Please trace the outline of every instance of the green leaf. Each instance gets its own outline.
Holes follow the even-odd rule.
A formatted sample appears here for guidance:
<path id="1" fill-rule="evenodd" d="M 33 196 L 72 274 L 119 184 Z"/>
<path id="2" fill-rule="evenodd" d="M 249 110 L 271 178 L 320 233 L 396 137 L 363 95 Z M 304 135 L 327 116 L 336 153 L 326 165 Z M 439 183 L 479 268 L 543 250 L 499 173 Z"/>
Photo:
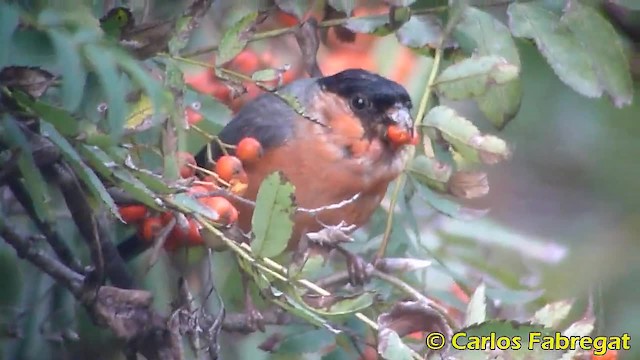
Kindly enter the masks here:
<path id="1" fill-rule="evenodd" d="M 442 25 L 440 20 L 435 16 L 430 14 L 413 16 L 396 31 L 396 36 L 399 42 L 407 47 L 416 48 L 420 48 L 427 46 L 434 48 L 438 45 L 439 40 L 442 35 Z"/>
<path id="2" fill-rule="evenodd" d="M 316 314 L 308 308 L 308 306 L 300 304 L 291 297 L 284 294 L 282 295 L 272 301 L 293 315 L 299 317 L 313 325 L 325 328 L 333 334 L 339 334 L 343 331 L 337 329 L 331 325 L 328 321 Z"/>
<path id="3" fill-rule="evenodd" d="M 467 220 L 473 220 L 485 215 L 489 211 L 486 210 L 467 208 L 445 196 L 437 193 L 425 186 L 416 185 L 416 187 L 418 196 L 424 201 L 426 202 L 437 211 L 441 213 L 456 219 Z"/>
<path id="4" fill-rule="evenodd" d="M 633 85 L 628 62 L 621 40 L 611 23 L 592 7 L 581 4 L 577 1 L 571 1 L 567 7 L 561 21 L 570 29 L 582 47 L 584 52 L 588 55 L 600 86 L 611 98 L 616 107 L 621 107 L 631 104 L 633 99 Z"/>
<path id="5" fill-rule="evenodd" d="M 431 109 L 425 118 L 424 125 L 431 131 L 435 130 L 435 134 L 431 133 L 430 137 L 440 140 L 440 138 L 453 146 L 454 150 L 467 160 L 487 164 L 495 164 L 510 157 L 510 152 L 505 142 L 501 139 L 491 135 L 482 134 L 471 122 L 460 116 L 451 108 L 444 106 L 438 106 Z"/>
<path id="6" fill-rule="evenodd" d="M 137 201 L 146 205 L 154 209 L 160 209 L 161 201 L 141 182 L 128 171 L 123 169 L 108 155 L 98 147 L 86 145 L 83 145 L 77 149 L 84 158 L 85 158 L 92 168 L 106 178 L 114 182 L 116 186 L 120 187 Z"/>
<path id="7" fill-rule="evenodd" d="M 389 15 L 377 15 L 375 16 L 361 17 L 351 18 L 346 22 L 345 27 L 354 32 L 361 33 L 366 33 L 373 34 L 379 36 L 385 36 L 389 34 L 393 31 L 389 24 Z"/>
<path id="8" fill-rule="evenodd" d="M 413 359 L 410 349 L 404 344 L 399 336 L 395 331 L 388 329 L 382 329 L 378 335 L 378 351 L 382 358 L 389 360 L 409 360 Z"/>
<path id="9" fill-rule="evenodd" d="M 431 188 L 444 193 L 447 191 L 447 185 L 452 173 L 452 168 L 448 164 L 441 162 L 434 158 L 428 157 L 424 155 L 419 155 L 412 159 L 407 168 L 408 173 L 419 182 Z"/>
<path id="10" fill-rule="evenodd" d="M 535 3 L 513 3 L 508 7 L 509 23 L 512 34 L 517 37 L 530 38 L 534 40 L 538 48 L 560 80 L 582 95 L 588 97 L 600 97 L 603 92 L 593 67 L 589 54 L 585 52 L 581 44 L 568 27 L 561 23 L 559 16 Z"/>
<path id="11" fill-rule="evenodd" d="M 279 9 L 289 14 L 294 15 L 297 19 L 302 19 L 309 8 L 310 2 L 306 0 L 276 0 L 275 2 Z"/>
<path id="12" fill-rule="evenodd" d="M 96 175 L 92 169 L 85 164 L 73 146 L 49 123 L 44 122 L 40 124 L 43 135 L 45 136 L 60 149 L 62 155 L 71 166 L 79 178 L 85 185 L 94 198 L 101 200 L 108 207 L 110 211 L 116 218 L 121 219 L 117 206 L 104 185 Z"/>
<path id="13" fill-rule="evenodd" d="M 231 60 L 244 49 L 249 39 L 250 32 L 248 30 L 254 23 L 257 17 L 257 12 L 252 12 L 242 18 L 225 32 L 220 42 L 218 49 L 218 54 L 216 58 L 216 66 L 220 66 L 225 64 Z"/>
<path id="14" fill-rule="evenodd" d="M 371 292 L 365 292 L 358 294 L 341 296 L 341 295 L 322 296 L 308 295 L 305 299 L 305 303 L 307 303 L 312 311 L 324 317 L 341 316 L 352 314 L 368 308 L 373 304 L 375 294 Z"/>
<path id="15" fill-rule="evenodd" d="M 292 262 L 289 267 L 288 272 L 289 277 L 295 279 L 304 279 L 311 278 L 319 273 L 326 265 L 326 260 L 322 254 L 311 253 L 309 256 L 305 258 L 303 263 Z"/>
<path id="16" fill-rule="evenodd" d="M 263 69 L 255 72 L 251 75 L 251 79 L 254 81 L 262 81 L 264 82 L 277 80 L 279 72 L 278 70 L 274 69 Z"/>
<path id="17" fill-rule="evenodd" d="M 6 65 L 9 59 L 9 50 L 11 47 L 13 35 L 19 23 L 19 16 L 20 14 L 18 10 L 15 6 L 2 2 L 4 3 L 0 3 L 0 41 L 5 51 L 0 52 L 0 69 Z"/>
<path id="18" fill-rule="evenodd" d="M 187 45 L 190 39 L 189 33 L 191 26 L 195 26 L 192 23 L 192 16 L 182 16 L 176 20 L 175 30 L 175 34 L 168 43 L 168 47 L 170 55 L 179 55 L 179 52 L 184 49 Z"/>
<path id="19" fill-rule="evenodd" d="M 299 355 L 305 353 L 318 352 L 331 345 L 335 344 L 335 335 L 323 329 L 316 329 L 300 332 L 295 332 L 288 336 L 281 342 L 276 351 L 277 354 L 288 354 Z"/>
<path id="20" fill-rule="evenodd" d="M 130 10 L 125 7 L 112 8 L 106 15 L 99 19 L 100 26 L 107 37 L 119 39 L 124 31 L 134 26 L 134 20 L 133 15 Z"/>
<path id="21" fill-rule="evenodd" d="M 30 144 L 14 118 L 5 116 L 1 124 L 4 131 L 0 131 L 0 135 L 5 143 L 19 151 L 18 156 L 17 164 L 24 181 L 25 186 L 34 207 L 36 213 L 40 219 L 46 222 L 52 222 L 51 196 L 48 191 L 48 186 L 34 160 Z"/>
<path id="22" fill-rule="evenodd" d="M 469 326 L 473 324 L 477 324 L 486 321 L 487 314 L 486 311 L 486 292 L 485 294 L 486 287 L 483 282 L 481 285 L 477 287 L 470 300 L 467 307 L 465 319 L 464 326 Z"/>
<path id="23" fill-rule="evenodd" d="M 285 177 L 279 172 L 268 175 L 261 184 L 257 194 L 255 210 L 252 219 L 252 228 L 255 238 L 251 243 L 251 247 L 254 255 L 262 257 L 274 257 L 283 252 L 286 248 L 293 229 L 293 217 L 295 212 L 294 195 L 295 187 L 283 178 Z"/>
<path id="24" fill-rule="evenodd" d="M 494 55 L 503 57 L 511 64 L 520 67 L 521 63 L 517 47 L 507 27 L 491 15 L 474 7 L 466 7 L 459 22 L 456 26 L 454 34 L 461 48 L 468 54 L 476 54 L 481 56 Z M 479 96 L 475 99 L 480 109 L 485 115 L 497 128 L 502 129 L 516 114 L 520 107 L 522 96 L 522 85 L 520 79 L 516 79 L 508 83 L 494 86 L 487 90 L 485 94 Z"/>
<path id="25" fill-rule="evenodd" d="M 219 218 L 219 214 L 212 209 L 208 207 L 203 205 L 193 197 L 186 193 L 181 193 L 175 195 L 173 199 L 174 203 L 179 206 L 191 213 L 196 213 L 201 215 L 212 220 L 213 221 L 217 221 Z"/>
<path id="26" fill-rule="evenodd" d="M 106 95 L 108 107 L 107 119 L 109 124 L 109 132 L 112 139 L 116 140 L 120 138 L 124 131 L 124 124 L 126 120 L 126 103 L 124 95 L 126 92 L 117 69 L 114 57 L 110 51 L 93 44 L 88 44 L 84 46 L 86 58 L 92 63 L 94 70 L 97 74 Z"/>
<path id="27" fill-rule="evenodd" d="M 451 349 L 448 355 L 460 360 L 475 359 L 486 359 L 486 354 L 477 346 L 482 346 L 482 342 L 473 341 L 482 337 L 493 339 L 494 343 L 487 344 L 493 349 L 492 355 L 503 358 L 523 360 L 527 359 L 556 360 L 560 358 L 562 351 L 541 348 L 540 341 L 554 336 L 555 331 L 540 325 L 513 321 L 495 320 L 490 320 L 485 322 L 460 329 L 454 336 L 451 341 L 455 341 L 457 347 Z M 498 345 L 509 341 L 510 348 L 503 351 L 498 350 Z M 539 342 L 530 342 L 531 337 Z"/>
<path id="28" fill-rule="evenodd" d="M 560 301 L 548 304 L 542 308 L 537 311 L 534 315 L 531 320 L 533 322 L 551 328 L 557 328 L 565 319 L 569 314 L 573 305 L 573 301 L 568 301 Z"/>
<path id="29" fill-rule="evenodd" d="M 328 0 L 328 4 L 333 8 L 339 11 L 343 12 L 348 15 L 347 16 L 351 15 L 352 12 L 356 4 L 356 0 Z"/>
<path id="30" fill-rule="evenodd" d="M 507 83 L 517 78 L 519 71 L 519 67 L 515 65 L 508 63 L 504 58 L 496 56 L 472 56 L 448 67 L 437 77 L 435 83 L 437 91 L 446 98 L 453 100 L 460 100 L 484 94 L 493 86 Z"/>
<path id="31" fill-rule="evenodd" d="M 87 74 L 77 46 L 71 39 L 69 34 L 60 30 L 54 29 L 49 29 L 48 34 L 56 51 L 58 66 L 61 70 L 62 74 L 62 103 L 64 108 L 71 112 L 75 111 L 78 107 L 83 97 L 84 88 L 87 78 Z"/>
<path id="32" fill-rule="evenodd" d="M 79 120 L 70 115 L 68 111 L 49 104 L 42 101 L 33 99 L 25 94 L 20 92 L 14 92 L 13 96 L 18 102 L 20 104 L 30 109 L 45 121 L 51 124 L 62 134 L 66 136 L 74 136 L 78 134 L 79 130 Z"/>
<path id="33" fill-rule="evenodd" d="M 199 107 L 198 111 L 204 118 L 196 124 L 199 130 L 210 135 L 214 135 L 220 132 L 221 130 L 231 118 L 232 114 L 230 109 L 225 105 L 213 97 L 199 93 L 187 87 L 184 93 L 184 101 L 187 107 L 197 103 Z M 186 151 L 194 154 L 200 151 L 204 145 L 208 144 L 211 140 L 192 127 L 187 135 L 187 144 Z"/>
<path id="34" fill-rule="evenodd" d="M 132 58 L 125 52 L 114 52 L 114 55 L 120 65 L 131 77 L 136 83 L 142 87 L 150 99 L 153 107 L 154 117 L 159 117 L 164 113 L 171 111 L 174 107 L 175 103 L 171 94 L 169 91 L 164 89 L 162 83 L 154 79 L 147 71 L 143 70 L 138 62 Z"/>

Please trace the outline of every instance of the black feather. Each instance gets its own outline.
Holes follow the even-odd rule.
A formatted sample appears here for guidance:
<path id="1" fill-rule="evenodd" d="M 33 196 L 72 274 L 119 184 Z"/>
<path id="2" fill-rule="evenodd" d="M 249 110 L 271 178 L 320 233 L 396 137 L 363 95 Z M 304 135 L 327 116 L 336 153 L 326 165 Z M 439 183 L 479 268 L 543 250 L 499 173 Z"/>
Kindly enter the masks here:
<path id="1" fill-rule="evenodd" d="M 367 98 L 374 107 L 374 110 L 380 113 L 385 111 L 395 104 L 402 104 L 411 109 L 411 99 L 405 88 L 401 85 L 393 81 L 378 75 L 362 69 L 348 69 L 333 75 L 322 78 L 318 80 L 319 83 L 324 90 L 335 93 L 344 98 L 349 99 L 355 96 L 361 96 Z"/>
<path id="2" fill-rule="evenodd" d="M 244 106 L 237 114 L 223 129 L 218 135 L 219 139 L 226 144 L 235 145 L 245 137 L 252 137 L 259 141 L 264 150 L 276 147 L 284 142 L 292 136 L 293 128 L 292 123 L 298 115 L 292 108 L 281 99 L 275 95 L 270 93 L 266 93 L 259 96 L 255 99 Z M 211 145 L 212 157 L 214 160 L 223 155 L 223 152 L 218 143 L 214 141 Z M 196 155 L 196 160 L 199 166 L 206 166 L 206 147 L 201 152 Z M 227 149 L 231 155 L 235 152 L 231 149 Z"/>

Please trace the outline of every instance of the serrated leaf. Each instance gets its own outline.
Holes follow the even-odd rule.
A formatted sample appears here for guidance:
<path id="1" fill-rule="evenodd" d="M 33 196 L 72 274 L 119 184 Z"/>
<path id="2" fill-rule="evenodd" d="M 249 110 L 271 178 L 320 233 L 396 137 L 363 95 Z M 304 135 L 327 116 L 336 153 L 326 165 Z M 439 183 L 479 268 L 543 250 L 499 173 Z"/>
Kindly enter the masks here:
<path id="1" fill-rule="evenodd" d="M 77 149 L 83 157 L 96 172 L 115 183 L 115 185 L 123 189 L 128 194 L 137 201 L 146 205 L 154 209 L 160 209 L 159 205 L 160 201 L 148 188 L 128 171 L 124 169 L 119 165 L 108 155 L 98 147 L 86 145 L 83 145 Z"/>
<path id="2" fill-rule="evenodd" d="M 125 122 L 125 129 L 132 130 L 138 132 L 145 131 L 160 123 L 154 121 L 153 113 L 154 113 L 151 102 L 149 97 L 143 95 L 130 107 L 130 111 Z"/>
<path id="3" fill-rule="evenodd" d="M 342 331 L 334 327 L 328 322 L 324 319 L 309 309 L 307 305 L 302 305 L 294 299 L 287 295 L 284 294 L 277 299 L 272 300 L 288 312 L 295 316 L 299 317 L 305 320 L 311 324 L 320 327 L 322 327 L 329 331 L 333 334 L 338 334 L 342 333 Z"/>
<path id="4" fill-rule="evenodd" d="M 379 331 L 378 338 L 378 352 L 384 359 L 391 360 L 409 360 L 413 359 L 411 350 L 402 341 L 398 334 L 394 331 L 387 329 Z"/>
<path id="5" fill-rule="evenodd" d="M 473 324 L 477 324 L 486 321 L 486 299 L 486 287 L 484 283 L 477 287 L 468 303 L 465 317 L 464 326 L 469 326 Z"/>
<path id="6" fill-rule="evenodd" d="M 361 33 L 367 33 L 379 36 L 384 36 L 390 34 L 392 30 L 389 24 L 389 15 L 378 15 L 376 16 L 372 16 L 356 18 L 350 18 L 344 26 L 348 29 L 354 32 Z"/>
<path id="7" fill-rule="evenodd" d="M 0 69 L 6 65 L 9 58 L 9 51 L 6 51 L 10 48 L 12 43 L 11 40 L 16 29 L 19 23 L 19 16 L 20 14 L 17 8 L 11 4 L 9 4 L 2 2 L 4 3 L 0 3 L 0 43 L 4 47 L 4 51 L 0 52 Z"/>
<path id="8" fill-rule="evenodd" d="M 293 15 L 300 20 L 302 19 L 309 8 L 310 2 L 306 0 L 276 0 L 275 2 L 279 9 L 286 13 Z"/>
<path id="9" fill-rule="evenodd" d="M 232 59 L 244 49 L 249 39 L 248 28 L 253 25 L 258 15 L 256 12 L 252 12 L 242 18 L 225 32 L 220 42 L 218 49 L 218 54 L 215 60 L 216 62 L 216 66 L 221 66 L 232 60 Z"/>
<path id="10" fill-rule="evenodd" d="M 78 47 L 71 39 L 69 34 L 55 28 L 48 30 L 48 34 L 51 40 L 56 52 L 58 66 L 61 70 L 62 76 L 62 102 L 65 109 L 71 112 L 75 111 L 78 107 L 83 97 L 84 88 L 87 78 L 87 73 L 83 64 Z"/>
<path id="11" fill-rule="evenodd" d="M 219 214 L 214 210 L 208 207 L 203 205 L 192 196 L 186 193 L 176 194 L 173 198 L 173 202 L 189 212 L 198 214 L 203 216 L 213 221 L 217 221 L 219 218 Z"/>
<path id="12" fill-rule="evenodd" d="M 424 15 L 417 15 L 413 16 L 396 31 L 396 36 L 399 42 L 407 47 L 416 48 L 420 48 L 427 46 L 434 48 L 438 45 L 443 30 L 441 22 L 436 16 L 429 14 Z"/>
<path id="13" fill-rule="evenodd" d="M 519 73 L 519 67 L 509 63 L 504 58 L 496 56 L 474 56 L 451 65 L 446 68 L 436 79 L 435 83 L 437 91 L 446 98 L 453 100 L 460 100 L 485 94 L 490 88 L 496 85 L 505 84 L 516 79 Z"/>
<path id="14" fill-rule="evenodd" d="M 40 125 L 42 134 L 46 137 L 59 148 L 62 155 L 71 166 L 78 177 L 85 185 L 85 186 L 95 199 L 98 199 L 104 203 L 115 217 L 122 221 L 117 206 L 111 196 L 108 192 L 104 185 L 96 175 L 93 170 L 86 165 L 72 145 L 49 123 L 44 122 Z"/>
<path id="15" fill-rule="evenodd" d="M 616 107 L 622 107 L 631 104 L 633 99 L 633 84 L 628 61 L 620 38 L 611 23 L 592 7 L 581 4 L 577 1 L 570 1 L 561 20 L 563 24 L 567 26 L 581 45 L 583 50 L 589 57 L 599 83 L 606 94 L 610 96 Z"/>
<path id="16" fill-rule="evenodd" d="M 254 255 L 262 257 L 274 257 L 283 252 L 286 248 L 293 229 L 293 217 L 295 212 L 294 195 L 295 188 L 292 184 L 288 182 L 280 172 L 275 172 L 266 177 L 261 184 L 256 199 L 256 204 L 252 219 L 252 230 L 255 237 L 251 243 L 252 251 Z"/>
<path id="17" fill-rule="evenodd" d="M 536 323 L 552 328 L 557 328 L 560 324 L 569 314 L 573 305 L 573 301 L 560 301 L 552 303 L 546 305 L 542 308 L 537 311 L 532 318 L 532 322 Z"/>
<path id="18" fill-rule="evenodd" d="M 588 97 L 600 97 L 603 92 L 593 67 L 589 54 L 585 52 L 580 43 L 568 27 L 562 24 L 559 16 L 535 3 L 513 3 L 508 8 L 509 26 L 513 35 L 517 37 L 530 38 L 534 40 L 538 48 L 560 80 L 582 95 Z"/>
<path id="19" fill-rule="evenodd" d="M 442 105 L 432 108 L 425 118 L 424 124 L 431 133 L 429 136 L 439 140 L 441 139 L 452 145 L 455 151 L 459 153 L 467 160 L 486 164 L 495 164 L 506 159 L 510 156 L 510 152 L 506 144 L 503 140 L 492 135 L 487 135 L 483 134 L 468 120 L 458 115 L 453 109 Z"/>
<path id="20" fill-rule="evenodd" d="M 124 95 L 126 91 L 120 78 L 114 59 L 110 51 L 105 51 L 105 49 L 93 44 L 86 44 L 84 48 L 85 55 L 92 65 L 94 70 L 97 74 L 107 99 L 108 109 L 107 119 L 109 126 L 109 134 L 114 141 L 120 138 L 124 131 L 124 124 L 126 117 L 126 104 Z"/>
<path id="21" fill-rule="evenodd" d="M 413 158 L 407 167 L 407 172 L 419 182 L 431 188 L 441 192 L 446 192 L 447 188 L 447 183 L 452 175 L 452 168 L 448 164 L 441 162 L 434 158 L 428 157 L 424 155 L 419 155 Z"/>
<path id="22" fill-rule="evenodd" d="M 13 96 L 21 105 L 30 109 L 45 121 L 51 124 L 62 134 L 66 136 L 74 136 L 78 134 L 79 130 L 79 120 L 70 115 L 69 112 L 39 100 L 35 100 L 20 92 L 14 92 Z"/>
<path id="23" fill-rule="evenodd" d="M 24 184 L 34 207 L 36 213 L 40 219 L 46 222 L 52 222 L 51 196 L 48 191 L 48 186 L 34 160 L 31 147 L 28 141 L 15 119 L 5 116 L 2 120 L 2 126 L 5 131 L 0 131 L 4 141 L 12 147 L 19 151 L 18 155 L 17 164 L 24 180 Z"/>
<path id="24" fill-rule="evenodd" d="M 175 106 L 175 102 L 170 92 L 164 89 L 161 82 L 157 81 L 147 72 L 143 70 L 139 63 L 130 57 L 127 53 L 121 52 L 115 52 L 115 58 L 117 59 L 118 63 L 131 77 L 135 82 L 143 88 L 151 101 L 153 109 L 154 117 L 159 118 L 165 113 L 171 112 Z"/>
<path id="25" fill-rule="evenodd" d="M 514 65 L 520 67 L 521 63 L 517 47 L 507 27 L 490 14 L 473 7 L 466 7 L 463 11 L 460 21 L 456 26 L 454 35 L 462 49 L 468 54 L 476 54 L 481 56 L 490 55 L 501 56 Z M 492 87 L 484 94 L 479 96 L 475 99 L 480 109 L 485 115 L 497 128 L 502 129 L 516 114 L 520 107 L 522 96 L 522 89 L 521 80 L 518 78 L 508 83 Z"/>
<path id="26" fill-rule="evenodd" d="M 252 80 L 255 81 L 261 81 L 265 82 L 277 80 L 279 72 L 278 70 L 274 69 L 264 69 L 254 72 L 251 76 Z"/>
<path id="27" fill-rule="evenodd" d="M 164 181 L 163 177 L 148 170 L 135 167 L 130 161 L 125 161 L 124 164 L 134 175 L 137 178 L 146 186 L 155 193 L 168 194 L 176 192 Z"/>
<path id="28" fill-rule="evenodd" d="M 473 220 L 481 217 L 487 214 L 488 209 L 474 209 L 466 207 L 444 196 L 434 192 L 428 186 L 417 185 L 416 187 L 418 196 L 424 201 L 426 202 L 437 211 L 452 218 L 464 220 Z"/>
<path id="29" fill-rule="evenodd" d="M 328 4 L 333 8 L 339 11 L 343 12 L 349 16 L 352 12 L 356 4 L 356 0 L 328 0 Z"/>
<path id="30" fill-rule="evenodd" d="M 363 292 L 363 293 L 352 295 L 330 295 L 326 296 L 318 295 L 309 295 L 304 297 L 303 301 L 315 312 L 320 315 L 325 317 L 349 315 L 361 311 L 370 307 L 374 300 L 375 294 L 371 292 Z"/>

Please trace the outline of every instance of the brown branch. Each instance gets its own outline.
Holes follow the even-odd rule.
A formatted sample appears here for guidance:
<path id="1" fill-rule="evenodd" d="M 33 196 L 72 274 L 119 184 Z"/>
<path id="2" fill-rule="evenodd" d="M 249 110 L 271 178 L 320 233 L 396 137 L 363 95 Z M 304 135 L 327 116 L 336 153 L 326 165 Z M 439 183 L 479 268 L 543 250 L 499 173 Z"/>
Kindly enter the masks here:
<path id="1" fill-rule="evenodd" d="M 72 218 L 80 234 L 89 249 L 92 262 L 95 267 L 95 275 L 100 283 L 104 276 L 104 260 L 102 254 L 97 227 L 97 222 L 92 208 L 77 178 L 69 166 L 64 163 L 56 163 L 51 166 L 51 171 L 54 178 L 61 191 Z"/>
<path id="2" fill-rule="evenodd" d="M 15 249 L 18 256 L 27 260 L 49 275 L 65 287 L 76 296 L 80 296 L 82 292 L 83 276 L 71 270 L 54 258 L 38 247 L 31 241 L 19 235 L 7 226 L 3 220 L 0 220 L 0 238 L 2 238 Z"/>
<path id="3" fill-rule="evenodd" d="M 54 226 L 48 222 L 44 221 L 37 216 L 34 206 L 28 195 L 24 186 L 18 179 L 14 177 L 8 180 L 8 186 L 14 196 L 21 205 L 37 228 L 44 236 L 58 258 L 68 267 L 79 274 L 83 274 L 85 271 L 81 265 L 74 256 L 71 250 L 60 236 Z"/>

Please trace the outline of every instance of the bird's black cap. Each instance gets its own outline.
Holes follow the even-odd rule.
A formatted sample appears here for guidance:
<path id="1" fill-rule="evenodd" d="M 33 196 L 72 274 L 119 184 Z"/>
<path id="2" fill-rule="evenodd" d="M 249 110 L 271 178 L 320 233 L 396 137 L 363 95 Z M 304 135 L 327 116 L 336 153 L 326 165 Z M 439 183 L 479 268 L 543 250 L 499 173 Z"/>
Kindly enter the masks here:
<path id="1" fill-rule="evenodd" d="M 351 99 L 356 96 L 365 97 L 379 111 L 384 111 L 395 104 L 402 104 L 411 109 L 411 99 L 405 88 L 401 85 L 391 80 L 371 72 L 361 69 L 348 69 L 330 76 L 320 78 L 318 82 L 322 88 L 326 91 L 334 93 L 346 99 Z"/>

